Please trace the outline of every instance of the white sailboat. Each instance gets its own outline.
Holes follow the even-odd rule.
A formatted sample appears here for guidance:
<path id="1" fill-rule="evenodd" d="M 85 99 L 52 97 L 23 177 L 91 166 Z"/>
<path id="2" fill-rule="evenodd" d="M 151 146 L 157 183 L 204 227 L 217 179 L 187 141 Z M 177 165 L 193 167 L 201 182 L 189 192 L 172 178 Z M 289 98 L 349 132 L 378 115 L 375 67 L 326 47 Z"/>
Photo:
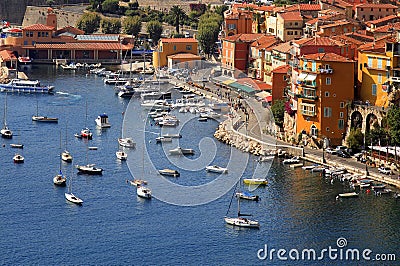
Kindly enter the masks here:
<path id="1" fill-rule="evenodd" d="M 102 173 L 103 169 L 98 167 L 97 168 L 95 164 L 89 164 L 88 161 L 88 152 L 89 150 L 88 143 L 86 143 L 87 147 L 86 148 L 86 165 L 77 165 L 75 166 L 79 173 L 83 174 L 94 175 L 102 175 Z"/>
<path id="2" fill-rule="evenodd" d="M 152 196 L 151 191 L 148 187 L 144 186 L 144 184 L 138 184 L 137 186 L 136 193 L 137 191 L 137 196 L 148 199 L 151 199 Z M 144 148 L 145 142 L 143 142 L 142 155 L 142 179 L 143 181 L 144 173 Z"/>
<path id="3" fill-rule="evenodd" d="M 63 176 L 61 168 L 61 160 L 59 160 L 59 174 L 56 175 L 53 179 L 53 183 L 58 186 L 65 186 L 66 184 L 66 178 L 67 177 Z M 61 149 L 61 138 L 62 140 L 61 134 L 61 130 L 60 133 L 60 151 Z"/>
<path id="4" fill-rule="evenodd" d="M 6 119 L 7 111 L 7 93 L 6 91 L 5 98 L 5 103 L 3 119 L 3 127 L 0 131 L 1 136 L 4 138 L 11 139 L 13 135 L 12 131 L 8 128 Z"/>
<path id="5" fill-rule="evenodd" d="M 39 116 L 38 107 L 38 101 L 37 99 L 36 113 L 37 114 L 32 116 L 32 121 L 40 122 L 53 123 L 58 123 L 58 118 L 49 117 L 45 116 Z"/>
<path id="6" fill-rule="evenodd" d="M 66 126 L 66 136 L 65 145 L 65 149 L 61 154 L 61 159 L 66 162 L 71 163 L 73 159 L 72 155 L 70 153 L 67 148 L 67 141 L 68 137 L 67 132 L 67 124 Z"/>
<path id="7" fill-rule="evenodd" d="M 77 133 L 76 132 L 75 137 L 82 138 L 84 138 L 90 140 L 93 138 L 93 133 L 91 131 L 87 126 L 87 100 L 86 102 L 86 106 L 85 123 L 85 128 L 82 129 L 79 134 Z"/>
<path id="8" fill-rule="evenodd" d="M 72 193 L 72 174 L 69 179 L 70 179 L 69 185 L 68 188 L 68 192 L 65 193 L 65 196 L 66 200 L 70 202 L 75 204 L 80 205 L 83 203 L 83 200 L 76 196 Z"/>

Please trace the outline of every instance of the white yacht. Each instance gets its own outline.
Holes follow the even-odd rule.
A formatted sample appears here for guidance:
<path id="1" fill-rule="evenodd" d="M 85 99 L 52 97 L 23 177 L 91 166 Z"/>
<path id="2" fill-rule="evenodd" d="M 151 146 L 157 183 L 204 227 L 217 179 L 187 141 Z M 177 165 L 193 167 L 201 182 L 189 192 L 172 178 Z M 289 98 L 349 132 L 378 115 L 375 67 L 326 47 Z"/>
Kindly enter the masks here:
<path id="1" fill-rule="evenodd" d="M 151 197 L 151 190 L 148 188 L 142 185 L 138 185 L 137 188 L 137 195 L 140 197 L 150 199 Z"/>
<path id="2" fill-rule="evenodd" d="M 227 170 L 229 169 L 225 168 L 215 165 L 209 165 L 211 166 L 207 166 L 206 169 L 207 172 L 224 173 L 226 173 L 229 171 Z"/>
<path id="3" fill-rule="evenodd" d="M 124 147 L 133 148 L 135 147 L 135 143 L 132 138 L 119 138 L 118 141 L 119 145 Z"/>
<path id="4" fill-rule="evenodd" d="M 100 114 L 95 120 L 97 126 L 101 128 L 107 128 L 111 127 L 111 125 L 108 120 L 108 115 L 104 113 L 102 114 Z"/>

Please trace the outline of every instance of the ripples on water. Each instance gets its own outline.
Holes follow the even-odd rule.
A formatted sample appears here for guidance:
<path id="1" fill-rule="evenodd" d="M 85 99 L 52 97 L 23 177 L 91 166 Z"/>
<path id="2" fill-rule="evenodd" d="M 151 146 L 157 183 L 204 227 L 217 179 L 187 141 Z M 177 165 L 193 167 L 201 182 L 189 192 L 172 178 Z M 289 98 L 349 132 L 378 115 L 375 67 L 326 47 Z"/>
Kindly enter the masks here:
<path id="1" fill-rule="evenodd" d="M 335 201 L 336 195 L 344 190 L 341 184 L 332 185 L 317 174 L 309 174 L 300 169 L 293 170 L 283 165 L 276 159 L 267 177 L 269 184 L 266 188 L 259 188 L 254 192 L 262 197 L 260 202 L 242 202 L 242 212 L 251 213 L 262 223 L 260 230 L 245 230 L 225 226 L 223 219 L 232 196 L 232 191 L 208 204 L 194 207 L 181 207 L 167 204 L 155 199 L 148 201 L 137 198 L 134 190 L 124 182 L 132 178 L 126 163 L 116 161 L 115 152 L 118 148 L 116 139 L 121 136 L 122 114 L 129 103 L 115 96 L 112 87 L 104 86 L 101 79 L 80 72 L 72 73 L 44 66 L 34 69 L 28 76 L 40 79 L 43 84 L 53 84 L 56 88 L 55 95 L 8 95 L 8 124 L 16 135 L 12 141 L 0 140 L 7 146 L 0 149 L 0 196 L 3 204 L 0 210 L 1 262 L 6 265 L 42 264 L 46 265 L 81 264 L 169 265 L 173 264 L 196 265 L 225 265 L 290 264 L 277 261 L 258 261 L 256 252 L 266 244 L 274 248 L 313 248 L 317 250 L 331 246 L 336 247 L 336 238 L 345 237 L 350 248 L 369 248 L 376 252 L 397 252 L 399 243 L 399 203 L 391 198 L 363 194 L 357 199 Z M 73 189 L 85 201 L 82 207 L 68 204 L 64 197 L 65 188 L 53 187 L 52 178 L 58 171 L 59 138 L 61 130 L 64 147 L 66 133 L 68 137 L 68 148 L 74 157 L 74 164 L 86 163 L 86 143 L 72 136 L 87 124 L 94 129 L 94 119 L 103 111 L 109 115 L 112 128 L 103 131 L 95 130 L 95 136 L 89 145 L 98 147 L 98 151 L 88 151 L 89 161 L 97 164 L 105 169 L 103 176 L 92 176 L 76 175 L 76 170 L 69 165 L 62 163 L 64 173 L 74 178 Z M 194 119 L 187 122 L 182 129 L 183 138 L 165 146 L 164 150 L 175 147 L 180 140 L 180 146 L 195 148 L 196 154 L 192 159 L 210 156 L 217 152 L 214 163 L 224 165 L 231 153 L 231 148 L 221 143 L 204 140 L 201 145 L 196 144 L 204 137 L 211 137 L 219 122 L 213 121 L 201 123 Z M 147 123 L 146 130 L 146 147 L 156 168 L 171 167 L 171 162 L 164 153 L 162 146 L 154 142 L 158 128 Z M 200 185 L 215 179 L 216 175 L 187 169 L 181 171 L 182 177 L 170 181 L 183 185 Z M 31 121 L 31 116 L 36 113 L 36 102 L 39 102 L 39 113 L 59 117 L 59 125 L 38 124 Z M 12 164 L 13 150 L 7 144 L 20 141 L 26 147 L 21 151 L 27 160 L 23 165 Z M 140 168 L 141 162 L 140 144 L 138 149 L 129 151 L 130 160 Z M 254 168 L 254 157 L 250 157 L 244 177 L 250 177 Z M 146 120 L 136 101 L 136 123 Z M 0 95 L 0 110 L 3 110 L 5 93 Z M 230 215 L 234 215 L 237 202 L 233 202 Z M 86 100 L 88 104 L 88 116 L 87 123 L 85 118 Z M 343 262 L 323 261 L 327 264 L 343 264 Z M 302 261 L 299 265 L 314 264 Z M 131 132 L 133 136 L 143 132 Z"/>

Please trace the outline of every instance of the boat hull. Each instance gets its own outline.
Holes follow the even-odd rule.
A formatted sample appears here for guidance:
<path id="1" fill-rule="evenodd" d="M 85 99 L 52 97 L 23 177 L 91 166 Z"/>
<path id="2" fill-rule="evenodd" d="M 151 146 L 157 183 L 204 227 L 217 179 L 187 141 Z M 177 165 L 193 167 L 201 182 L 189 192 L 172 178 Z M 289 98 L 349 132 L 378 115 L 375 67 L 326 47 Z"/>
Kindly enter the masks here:
<path id="1" fill-rule="evenodd" d="M 250 220 L 245 218 L 237 218 L 225 217 L 224 219 L 227 224 L 240 227 L 251 228 L 259 228 L 260 226 L 259 222 L 254 220 Z"/>
<path id="2" fill-rule="evenodd" d="M 74 194 L 70 193 L 65 193 L 65 196 L 66 200 L 70 202 L 75 204 L 80 205 L 83 203 L 83 200 L 75 196 Z"/>
<path id="3" fill-rule="evenodd" d="M 102 173 L 103 169 L 99 168 L 97 168 L 89 166 L 78 166 L 80 165 L 76 166 L 76 167 L 79 173 L 83 174 L 92 175 L 102 175 Z"/>
<path id="4" fill-rule="evenodd" d="M 61 186 L 66 186 L 66 178 L 60 175 L 58 175 L 54 177 L 53 180 L 54 185 Z"/>
<path id="5" fill-rule="evenodd" d="M 259 179 L 243 179 L 243 183 L 249 185 L 267 185 L 268 183 L 268 181 L 267 180 Z"/>

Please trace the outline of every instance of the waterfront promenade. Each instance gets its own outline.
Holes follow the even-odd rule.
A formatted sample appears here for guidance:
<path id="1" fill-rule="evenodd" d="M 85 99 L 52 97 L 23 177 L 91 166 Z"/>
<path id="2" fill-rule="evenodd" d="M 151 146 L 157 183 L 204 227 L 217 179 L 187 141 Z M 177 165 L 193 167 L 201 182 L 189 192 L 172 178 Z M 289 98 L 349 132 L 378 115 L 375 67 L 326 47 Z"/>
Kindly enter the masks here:
<path id="1" fill-rule="evenodd" d="M 353 158 L 342 158 L 338 156 L 325 153 L 321 150 L 304 147 L 298 147 L 280 140 L 271 137 L 270 132 L 274 132 L 273 125 L 268 121 L 272 121 L 268 115 L 272 115 L 268 108 L 263 107 L 261 102 L 252 97 L 244 97 L 238 101 L 238 93 L 232 90 L 227 90 L 219 87 L 211 82 L 205 82 L 204 87 L 200 84 L 188 84 L 175 79 L 171 83 L 178 84 L 195 93 L 211 99 L 223 101 L 230 103 L 235 103 L 240 102 L 241 108 L 233 109 L 233 121 L 227 121 L 225 125 L 227 129 L 250 140 L 258 141 L 260 143 L 267 143 L 269 146 L 275 144 L 278 149 L 280 148 L 286 150 L 292 154 L 299 155 L 306 161 L 314 163 L 322 164 L 328 167 L 344 167 L 350 172 L 357 174 L 368 176 L 375 181 L 385 183 L 400 188 L 399 172 L 395 171 L 393 175 L 386 175 L 380 174 L 376 168 L 367 166 Z M 242 125 L 237 128 L 233 127 L 236 123 Z M 270 143 L 272 138 L 275 143 Z M 325 162 L 322 161 L 325 157 Z"/>

